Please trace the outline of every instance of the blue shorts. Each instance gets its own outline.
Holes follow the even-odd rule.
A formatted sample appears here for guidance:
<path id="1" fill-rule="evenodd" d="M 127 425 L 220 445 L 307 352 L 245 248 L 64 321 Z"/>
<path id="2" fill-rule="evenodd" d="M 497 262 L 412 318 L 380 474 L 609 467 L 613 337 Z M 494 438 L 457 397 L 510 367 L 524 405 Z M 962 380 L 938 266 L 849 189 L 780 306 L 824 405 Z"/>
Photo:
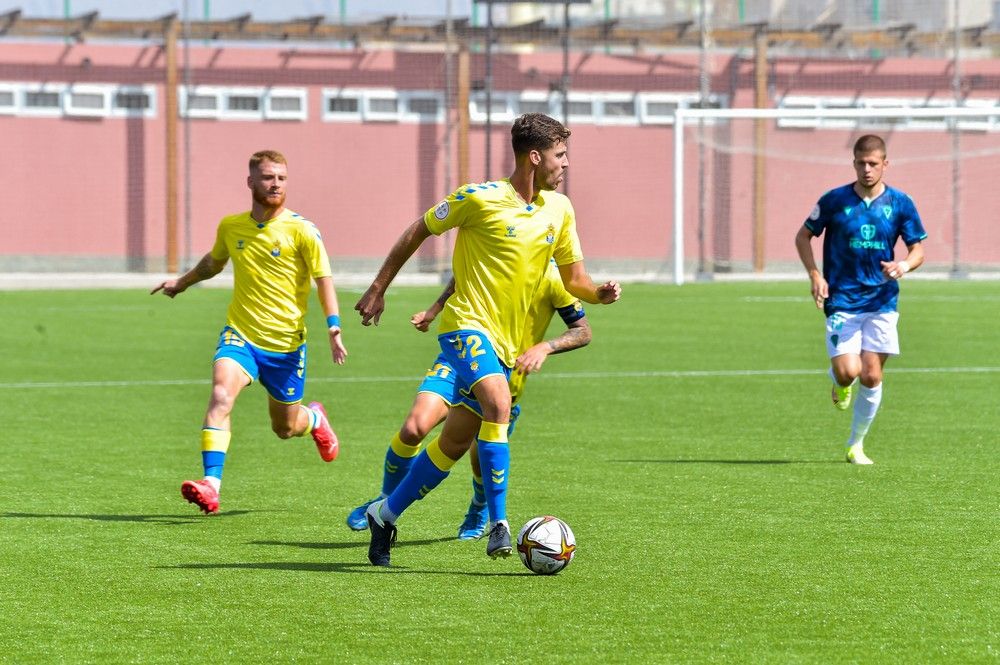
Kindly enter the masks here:
<path id="1" fill-rule="evenodd" d="M 463 404 L 482 418 L 482 410 L 472 391 L 473 386 L 484 378 L 494 375 L 501 375 L 508 381 L 512 370 L 501 362 L 487 336 L 483 332 L 472 330 L 460 330 L 437 336 L 442 350 L 438 360 L 452 368 L 457 398 L 452 404 Z"/>
<path id="2" fill-rule="evenodd" d="M 444 356 L 444 354 L 439 354 L 431 368 L 427 370 L 425 376 L 418 389 L 418 393 L 431 393 L 437 395 L 450 406 L 456 406 L 461 400 L 461 396 L 458 391 L 455 372 Z"/>
<path id="3" fill-rule="evenodd" d="M 232 327 L 225 326 L 220 336 L 213 363 L 223 358 L 229 358 L 236 361 L 253 382 L 259 380 L 273 400 L 278 402 L 292 404 L 302 400 L 304 392 L 306 361 L 306 343 L 302 344 L 297 350 L 289 352 L 277 352 L 267 351 L 254 346 L 246 340 Z"/>
<path id="4" fill-rule="evenodd" d="M 473 397 L 468 398 L 461 394 L 457 386 L 456 373 L 442 352 L 436 359 L 431 368 L 427 370 L 425 376 L 418 389 L 418 393 L 431 393 L 436 395 L 451 407 L 460 404 L 464 404 L 474 411 L 481 417 L 481 410 L 478 403 Z M 508 437 L 513 433 L 515 424 L 522 407 L 518 404 L 513 404 L 511 410 L 508 431 Z"/>

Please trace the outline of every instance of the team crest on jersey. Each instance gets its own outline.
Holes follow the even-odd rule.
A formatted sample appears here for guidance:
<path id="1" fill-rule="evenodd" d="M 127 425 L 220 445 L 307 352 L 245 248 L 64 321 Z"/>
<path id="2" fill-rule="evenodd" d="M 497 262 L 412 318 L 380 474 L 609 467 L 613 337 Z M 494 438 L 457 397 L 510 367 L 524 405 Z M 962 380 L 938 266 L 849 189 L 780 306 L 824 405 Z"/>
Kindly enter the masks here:
<path id="1" fill-rule="evenodd" d="M 243 250 L 245 246 L 245 241 L 241 239 L 239 240 L 238 240 L 236 244 L 236 248 L 239 250 Z"/>
<path id="2" fill-rule="evenodd" d="M 450 211 L 450 207 L 448 201 L 443 201 L 434 209 L 434 216 L 439 220 L 443 220 L 449 215 Z"/>
<path id="3" fill-rule="evenodd" d="M 886 219 L 889 219 L 892 213 L 892 208 L 889 206 L 883 206 L 882 211 Z"/>
<path id="4" fill-rule="evenodd" d="M 274 257 L 279 257 L 281 253 L 280 243 L 276 242 L 269 253 Z"/>
<path id="5" fill-rule="evenodd" d="M 516 237 L 515 229 L 515 225 L 507 225 L 506 230 L 505 237 L 511 238 Z"/>
<path id="6" fill-rule="evenodd" d="M 548 244 L 553 244 L 555 239 L 555 227 L 551 224 L 548 225 L 547 233 L 545 239 Z"/>
<path id="7" fill-rule="evenodd" d="M 852 209 L 851 207 L 845 207 L 844 210 L 844 214 L 845 216 L 850 214 Z"/>
<path id="8" fill-rule="evenodd" d="M 470 363 L 470 367 L 471 371 L 475 372 L 479 370 L 479 365 L 477 361 L 474 361 Z"/>

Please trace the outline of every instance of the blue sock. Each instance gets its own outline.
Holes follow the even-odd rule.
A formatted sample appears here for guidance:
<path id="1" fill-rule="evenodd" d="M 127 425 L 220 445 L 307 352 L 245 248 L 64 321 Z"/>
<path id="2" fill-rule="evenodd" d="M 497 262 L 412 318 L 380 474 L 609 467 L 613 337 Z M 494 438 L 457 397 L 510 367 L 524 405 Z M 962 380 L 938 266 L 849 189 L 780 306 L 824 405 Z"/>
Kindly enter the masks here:
<path id="1" fill-rule="evenodd" d="M 481 478 L 473 477 L 472 481 L 473 491 L 473 498 L 472 500 L 474 504 L 481 506 L 486 504 L 486 498 L 484 486 Z"/>
<path id="2" fill-rule="evenodd" d="M 395 433 L 386 452 L 383 470 L 382 495 L 389 496 L 396 488 L 409 471 L 420 450 L 420 444 L 409 446 L 401 441 L 398 433 Z"/>
<path id="3" fill-rule="evenodd" d="M 421 499 L 441 483 L 449 474 L 450 469 L 454 462 L 440 451 L 435 438 L 427 448 L 416 457 L 409 471 L 392 493 L 388 496 L 385 506 L 389 513 L 397 518 L 414 502 Z"/>
<path id="4" fill-rule="evenodd" d="M 201 444 L 204 476 L 215 478 L 221 481 L 224 462 L 231 438 L 231 431 L 206 426 L 201 429 Z"/>
<path id="5" fill-rule="evenodd" d="M 507 424 L 489 423 L 484 421 L 481 426 L 477 442 L 486 501 L 492 522 L 506 520 L 506 498 L 510 465 L 510 451 L 507 442 Z"/>
<path id="6" fill-rule="evenodd" d="M 205 476 L 217 478 L 221 480 L 226 453 L 218 451 L 202 451 L 203 467 Z"/>

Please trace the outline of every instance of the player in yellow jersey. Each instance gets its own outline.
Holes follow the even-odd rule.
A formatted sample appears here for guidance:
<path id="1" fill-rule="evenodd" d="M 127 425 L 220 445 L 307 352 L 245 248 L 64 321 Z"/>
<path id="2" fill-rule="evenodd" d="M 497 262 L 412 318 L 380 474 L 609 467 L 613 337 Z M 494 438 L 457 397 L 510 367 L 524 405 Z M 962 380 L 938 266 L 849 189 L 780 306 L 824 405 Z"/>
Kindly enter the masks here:
<path id="1" fill-rule="evenodd" d="M 539 371 L 548 355 L 580 348 L 591 341 L 592 334 L 582 303 L 565 290 L 555 265 L 551 263 L 542 284 L 536 291 L 510 380 L 512 404 L 507 434 L 512 435 L 521 410 L 520 400 L 528 374 Z M 443 354 L 439 354 L 428 370 L 402 426 L 392 439 L 385 453 L 381 495 L 355 508 L 347 517 L 347 525 L 354 530 L 368 529 L 366 510 L 375 501 L 388 497 L 406 475 L 429 432 L 444 420 L 450 408 L 465 401 L 456 387 L 456 374 Z M 485 532 L 488 514 L 484 485 L 479 464 L 478 449 L 473 440 L 470 450 L 473 478 L 473 495 L 466 515 L 457 532 L 460 540 L 479 539 Z M 439 298 L 426 310 L 413 315 L 411 322 L 416 329 L 425 333 L 455 289 L 452 279 Z M 567 327 L 558 337 L 544 340 L 551 319 L 558 312 Z"/>
<path id="2" fill-rule="evenodd" d="M 302 405 L 306 366 L 306 338 L 305 319 L 311 278 L 316 284 L 318 296 L 326 316 L 330 346 L 334 362 L 343 365 L 347 352 L 342 340 L 338 304 L 327 253 L 318 229 L 308 220 L 286 208 L 287 161 L 281 153 L 269 150 L 257 152 L 250 158 L 247 184 L 252 194 L 252 210 L 224 217 L 218 226 L 215 244 L 193 269 L 175 279 L 162 282 L 151 293 L 161 292 L 172 298 L 198 282 L 215 277 L 231 258 L 234 275 L 233 295 L 214 358 L 212 391 L 201 434 L 204 479 L 182 482 L 181 494 L 207 514 L 218 512 L 223 465 L 231 438 L 230 415 L 240 391 L 258 378 L 267 391 L 272 431 L 282 440 L 310 433 L 323 460 L 329 462 L 337 457 L 340 445 L 321 402 Z"/>
<path id="3" fill-rule="evenodd" d="M 515 167 L 509 179 L 462 187 L 408 227 L 396 242 L 374 280 L 355 306 L 364 325 L 377 324 L 385 306 L 385 291 L 403 265 L 431 234 L 439 235 L 452 228 L 458 228 L 452 266 L 457 286 L 443 309 L 438 338 L 442 351 L 457 375 L 457 386 L 469 402 L 449 410 L 441 436 L 418 455 L 408 474 L 388 498 L 372 504 L 367 510 L 370 531 L 369 560 L 376 565 L 390 565 L 390 547 L 396 536 L 395 522 L 405 508 L 438 486 L 473 440 L 477 441 L 491 522 L 486 550 L 489 557 L 509 557 L 512 551 L 506 511 L 506 495 L 509 458 L 507 431 L 512 401 L 508 379 L 516 360 L 531 302 L 551 259 L 555 260 L 567 292 L 588 303 L 612 303 L 620 297 L 620 286 L 614 281 L 597 286 L 585 269 L 575 225 L 575 214 L 567 196 L 555 192 L 568 165 L 567 143 L 570 131 L 557 121 L 543 114 L 529 113 L 516 119 L 511 130 Z"/>

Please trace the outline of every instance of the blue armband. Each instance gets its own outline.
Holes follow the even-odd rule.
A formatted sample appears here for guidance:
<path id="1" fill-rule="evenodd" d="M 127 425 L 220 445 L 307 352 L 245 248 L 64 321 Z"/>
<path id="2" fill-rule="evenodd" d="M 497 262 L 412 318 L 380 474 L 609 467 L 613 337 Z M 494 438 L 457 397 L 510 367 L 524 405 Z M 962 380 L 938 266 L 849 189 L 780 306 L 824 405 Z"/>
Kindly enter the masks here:
<path id="1" fill-rule="evenodd" d="M 337 313 L 326 317 L 326 320 L 328 328 L 333 327 L 340 327 L 341 323 L 340 322 L 340 317 Z"/>

